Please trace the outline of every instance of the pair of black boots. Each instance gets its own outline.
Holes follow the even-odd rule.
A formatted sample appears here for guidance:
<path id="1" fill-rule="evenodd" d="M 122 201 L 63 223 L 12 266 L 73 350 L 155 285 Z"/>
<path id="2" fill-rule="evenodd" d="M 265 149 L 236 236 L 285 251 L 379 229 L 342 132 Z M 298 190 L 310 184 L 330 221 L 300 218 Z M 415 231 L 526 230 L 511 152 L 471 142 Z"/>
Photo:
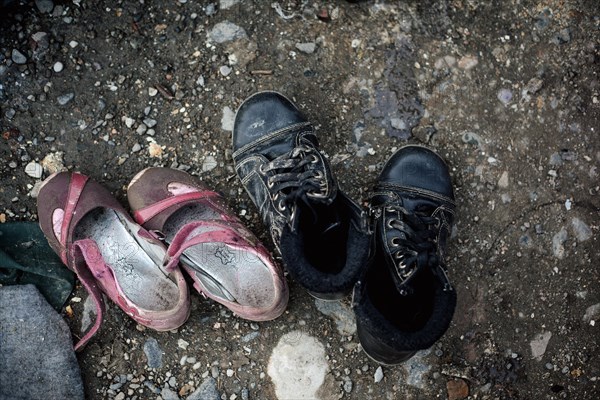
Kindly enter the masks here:
<path id="1" fill-rule="evenodd" d="M 240 107 L 236 115 L 233 133 L 233 155 L 237 173 L 260 213 L 290 275 L 315 297 L 327 300 L 340 299 L 353 289 L 353 307 L 356 315 L 358 336 L 364 351 L 376 361 L 385 364 L 397 364 L 411 357 L 416 351 L 430 347 L 447 329 L 454 313 L 456 295 L 448 279 L 444 259 L 446 240 L 451 228 L 455 206 L 453 191 L 447 165 L 436 153 L 419 146 L 406 146 L 397 151 L 384 166 L 366 211 L 339 190 L 328 161 L 320 151 L 313 127 L 290 100 L 277 92 L 260 92 L 247 99 Z"/>

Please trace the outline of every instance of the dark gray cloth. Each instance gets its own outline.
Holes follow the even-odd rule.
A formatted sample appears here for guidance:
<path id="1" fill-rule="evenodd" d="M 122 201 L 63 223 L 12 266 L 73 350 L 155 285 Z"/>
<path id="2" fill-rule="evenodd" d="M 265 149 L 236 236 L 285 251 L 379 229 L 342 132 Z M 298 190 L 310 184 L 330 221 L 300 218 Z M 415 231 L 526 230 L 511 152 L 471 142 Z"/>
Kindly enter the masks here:
<path id="1" fill-rule="evenodd" d="M 33 285 L 0 286 L 0 400 L 33 399 L 84 399 L 84 391 L 79 366 L 74 352 L 70 331 L 64 320 L 48 303 Z"/>

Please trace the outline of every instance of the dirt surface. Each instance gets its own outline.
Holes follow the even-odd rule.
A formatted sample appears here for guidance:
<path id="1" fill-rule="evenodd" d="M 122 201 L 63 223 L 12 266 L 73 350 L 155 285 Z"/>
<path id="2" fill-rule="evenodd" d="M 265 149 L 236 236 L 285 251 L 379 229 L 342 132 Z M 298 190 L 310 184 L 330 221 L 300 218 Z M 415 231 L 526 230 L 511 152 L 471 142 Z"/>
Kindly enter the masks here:
<path id="1" fill-rule="evenodd" d="M 125 203 L 125 187 L 134 174 L 149 165 L 182 168 L 223 193 L 247 225 L 273 249 L 256 210 L 235 175 L 231 155 L 231 125 L 234 111 L 247 96 L 259 90 L 273 89 L 292 97 L 318 128 L 322 148 L 330 158 L 343 191 L 364 202 L 385 160 L 405 143 L 422 143 L 438 151 L 450 164 L 458 205 L 454 231 L 448 248 L 451 279 L 458 292 L 458 308 L 451 328 L 437 344 L 402 366 L 378 368 L 360 349 L 349 309 L 350 299 L 331 305 L 318 303 L 290 279 L 290 305 L 282 317 L 269 323 L 248 323 L 219 305 L 193 294 L 191 319 L 176 332 L 159 333 L 140 327 L 113 304 L 97 337 L 78 355 L 88 398 L 200 398 L 200 388 L 208 399 L 276 399 L 276 389 L 267 370 L 271 353 L 284 334 L 313 336 L 324 347 L 327 371 L 316 397 L 323 399 L 464 399 L 597 399 L 600 394 L 600 258 L 599 231 L 600 99 L 600 7 L 596 1 L 514 0 L 488 2 L 471 0 L 330 2 L 288 1 L 62 1 L 44 0 L 0 10 L 0 175 L 0 221 L 35 220 L 38 183 L 56 168 L 83 172 L 107 186 Z M 78 287 L 69 303 L 73 313 L 63 313 L 78 336 L 87 293 Z M 42 176 L 35 175 L 38 164 L 44 167 Z"/>

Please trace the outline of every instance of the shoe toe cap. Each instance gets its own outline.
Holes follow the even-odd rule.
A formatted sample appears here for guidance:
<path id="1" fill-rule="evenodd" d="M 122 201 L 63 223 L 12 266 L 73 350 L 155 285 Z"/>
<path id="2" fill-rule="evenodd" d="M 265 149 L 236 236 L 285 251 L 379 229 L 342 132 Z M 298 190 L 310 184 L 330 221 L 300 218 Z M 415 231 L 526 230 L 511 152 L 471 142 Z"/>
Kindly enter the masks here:
<path id="1" fill-rule="evenodd" d="M 306 122 L 306 119 L 290 100 L 279 93 L 275 92 L 259 92 L 246 100 L 240 107 L 236 115 L 233 132 L 233 141 L 234 151 L 268 134 L 296 124 Z"/>
<path id="2" fill-rule="evenodd" d="M 418 146 L 406 146 L 397 151 L 389 160 L 383 170 L 380 177 L 380 182 L 386 183 L 390 183 L 402 186 L 434 192 L 453 199 L 454 198 L 451 180 L 449 173 L 448 166 L 441 157 L 434 152 L 424 147 Z"/>

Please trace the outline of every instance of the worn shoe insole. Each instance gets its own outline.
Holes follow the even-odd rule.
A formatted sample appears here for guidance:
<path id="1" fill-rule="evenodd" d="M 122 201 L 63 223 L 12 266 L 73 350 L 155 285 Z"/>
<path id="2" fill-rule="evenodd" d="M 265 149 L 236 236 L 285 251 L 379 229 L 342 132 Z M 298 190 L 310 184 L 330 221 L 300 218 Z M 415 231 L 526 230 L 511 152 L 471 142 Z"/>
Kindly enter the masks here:
<path id="1" fill-rule="evenodd" d="M 267 307 L 273 303 L 275 292 L 271 271 L 258 256 L 247 251 L 241 250 L 223 243 L 214 242 L 212 243 L 204 243 L 193 246 L 184 251 L 181 258 L 182 263 L 193 270 L 195 275 L 202 283 L 205 289 L 214 295 L 229 301 L 234 301 L 243 306 L 258 307 Z M 198 204 L 193 204 L 181 208 L 168 219 L 163 228 L 166 243 L 171 243 L 176 234 L 183 226 L 191 221 L 204 220 L 221 220 L 221 215 L 209 208 Z M 201 226 L 195 229 L 193 234 L 198 234 L 220 229 L 220 227 Z"/>
<path id="2" fill-rule="evenodd" d="M 101 208 L 97 208 L 84 217 L 77 226 L 74 233 L 74 241 L 87 238 L 95 241 L 104 260 L 113 270 L 117 281 L 128 299 L 143 309 L 158 311 L 169 310 L 176 306 L 179 300 L 179 290 L 176 283 L 171 280 L 161 266 L 164 253 L 164 249 L 143 239 L 136 240 L 136 234 L 139 227 L 124 218 L 114 211 Z"/>

